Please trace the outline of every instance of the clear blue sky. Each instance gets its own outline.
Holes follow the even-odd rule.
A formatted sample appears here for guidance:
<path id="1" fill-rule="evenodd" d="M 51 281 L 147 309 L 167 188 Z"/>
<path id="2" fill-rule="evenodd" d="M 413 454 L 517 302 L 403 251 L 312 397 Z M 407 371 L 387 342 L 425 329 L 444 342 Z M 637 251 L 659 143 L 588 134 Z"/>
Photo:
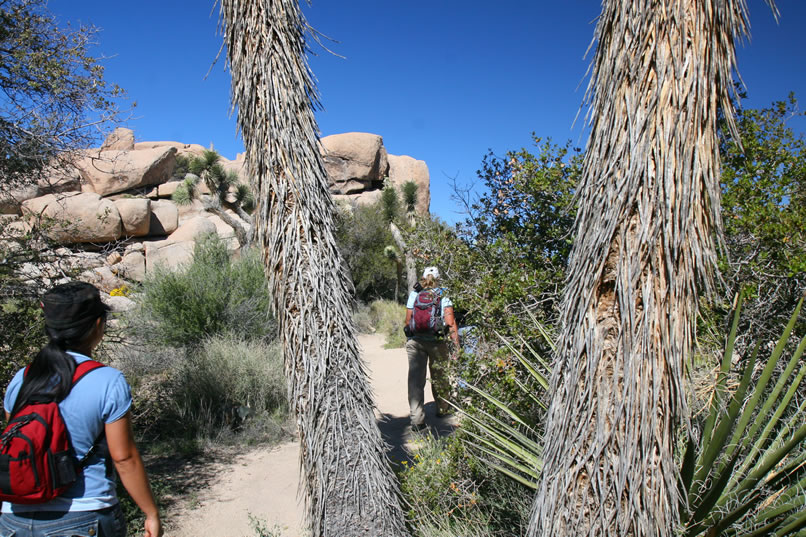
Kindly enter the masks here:
<path id="1" fill-rule="evenodd" d="M 588 83 L 585 75 L 591 56 L 585 57 L 601 4 L 594 0 L 539 1 L 377 0 L 314 0 L 309 7 L 303 0 L 304 12 L 315 29 L 338 41 L 327 45 L 344 59 L 332 55 L 312 43 L 316 55 L 310 58 L 325 109 L 316 113 L 322 136 L 354 130 L 382 135 L 388 152 L 408 155 L 427 162 L 431 177 L 431 211 L 450 223 L 462 218 L 451 199 L 450 177 L 465 185 L 473 183 L 482 159 L 490 148 L 497 154 L 531 145 L 531 133 L 584 146 L 585 134 L 581 118 L 573 125 Z M 169 140 L 213 146 L 230 160 L 244 148 L 236 133 L 235 117 L 229 115 L 229 77 L 222 58 L 205 79 L 222 41 L 217 33 L 218 11 L 211 0 L 183 0 L 120 2 L 93 0 L 50 0 L 49 6 L 62 23 L 90 23 L 102 29 L 94 53 L 105 55 L 106 79 L 122 86 L 137 105 L 128 123 L 138 140 Z M 763 107 L 793 91 L 806 104 L 806 0 L 778 0 L 782 20 L 777 25 L 763 0 L 747 0 L 751 11 L 752 40 L 739 48 L 739 66 L 749 94 L 744 106 Z M 806 131 L 806 121 L 791 124 L 799 132 Z"/>

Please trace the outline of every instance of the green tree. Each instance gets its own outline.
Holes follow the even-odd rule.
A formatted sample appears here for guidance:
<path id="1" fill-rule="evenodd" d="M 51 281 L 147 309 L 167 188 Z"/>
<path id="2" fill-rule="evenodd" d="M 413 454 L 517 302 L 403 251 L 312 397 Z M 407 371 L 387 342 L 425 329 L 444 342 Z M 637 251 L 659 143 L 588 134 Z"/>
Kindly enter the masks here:
<path id="1" fill-rule="evenodd" d="M 534 136 L 535 153 L 525 148 L 499 157 L 491 153 L 485 156 L 478 174 L 484 185 L 483 193 L 475 200 L 457 189 L 456 195 L 464 206 L 467 216 L 455 231 L 442 224 L 420 222 L 411 239 L 420 264 L 438 264 L 441 268 L 457 308 L 466 312 L 468 324 L 474 324 L 489 336 L 495 331 L 506 334 L 532 333 L 528 310 L 546 324 L 553 324 L 557 317 L 557 304 L 572 241 L 573 221 L 575 214 L 574 195 L 581 164 L 580 152 L 567 144 L 562 147 Z"/>
<path id="2" fill-rule="evenodd" d="M 75 29 L 60 27 L 48 10 L 46 0 L 1 0 L 0 5 L 0 155 L 0 206 L 8 203 L 16 207 L 18 194 L 22 191 L 29 197 L 53 187 L 49 182 L 73 174 L 72 161 L 76 151 L 90 147 L 97 139 L 99 130 L 113 125 L 119 114 L 115 100 L 123 96 L 119 87 L 104 81 L 104 66 L 88 52 L 98 30 L 88 25 Z M 37 229 L 27 230 L 5 223 L 0 231 L 0 352 L 3 356 L 3 364 L 0 368 L 0 389 L 7 384 L 10 374 L 29 359 L 44 341 L 37 295 L 50 283 L 46 278 L 53 273 L 59 256 L 48 249 L 48 241 Z M 60 277 L 71 272 L 60 268 Z"/>
<path id="3" fill-rule="evenodd" d="M 725 304 L 742 288 L 751 288 L 751 299 L 745 307 L 743 330 L 750 336 L 748 340 L 764 339 L 773 340 L 776 328 L 786 318 L 806 286 L 806 143 L 802 134 L 797 137 L 787 122 L 796 116 L 802 116 L 793 94 L 785 100 L 776 102 L 766 109 L 745 109 L 738 112 L 736 122 L 741 142 L 724 135 L 720 139 L 720 152 L 722 159 L 722 212 L 727 250 L 720 266 L 726 286 Z"/>
<path id="4" fill-rule="evenodd" d="M 104 81 L 104 66 L 88 52 L 98 29 L 90 26 L 80 26 L 77 30 L 59 27 L 44 0 L 3 0 L 0 4 L 0 122 L 0 192 L 7 195 L 11 189 L 34 184 L 44 169 L 69 163 L 71 151 L 88 147 L 97 139 L 98 128 L 117 118 L 116 98 L 123 96 L 120 88 Z"/>
<path id="5" fill-rule="evenodd" d="M 335 220 L 335 235 L 339 250 L 354 285 L 356 298 L 361 301 L 367 303 L 377 299 L 393 299 L 397 280 L 396 264 L 390 262 L 386 249 L 393 241 L 386 214 L 386 208 L 381 201 L 373 204 L 363 205 L 337 212 Z"/>

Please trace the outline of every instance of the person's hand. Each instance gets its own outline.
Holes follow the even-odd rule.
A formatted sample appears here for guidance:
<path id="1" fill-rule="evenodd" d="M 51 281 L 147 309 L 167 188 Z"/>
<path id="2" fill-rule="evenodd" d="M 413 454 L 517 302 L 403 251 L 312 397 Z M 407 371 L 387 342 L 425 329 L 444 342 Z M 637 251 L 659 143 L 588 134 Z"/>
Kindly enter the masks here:
<path id="1" fill-rule="evenodd" d="M 162 526 L 161 521 L 158 515 L 152 516 L 147 516 L 145 520 L 144 527 L 145 530 L 144 537 L 162 537 L 164 531 Z"/>

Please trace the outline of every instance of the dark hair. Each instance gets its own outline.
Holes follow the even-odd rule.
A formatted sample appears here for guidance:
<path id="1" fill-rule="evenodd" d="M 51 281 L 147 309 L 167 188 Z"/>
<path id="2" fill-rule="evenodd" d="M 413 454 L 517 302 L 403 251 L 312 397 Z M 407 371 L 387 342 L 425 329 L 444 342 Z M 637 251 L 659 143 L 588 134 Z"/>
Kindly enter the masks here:
<path id="1" fill-rule="evenodd" d="M 60 402 L 69 394 L 77 362 L 66 351 L 82 348 L 88 341 L 99 317 L 105 322 L 108 308 L 101 302 L 97 287 L 81 282 L 72 282 L 55 287 L 46 293 L 42 300 L 42 305 L 45 317 L 45 331 L 49 339 L 48 343 L 39 351 L 26 371 L 23 382 L 14 404 L 11 414 L 15 414 L 31 400 L 51 400 Z M 59 314 L 68 313 L 68 319 Z"/>

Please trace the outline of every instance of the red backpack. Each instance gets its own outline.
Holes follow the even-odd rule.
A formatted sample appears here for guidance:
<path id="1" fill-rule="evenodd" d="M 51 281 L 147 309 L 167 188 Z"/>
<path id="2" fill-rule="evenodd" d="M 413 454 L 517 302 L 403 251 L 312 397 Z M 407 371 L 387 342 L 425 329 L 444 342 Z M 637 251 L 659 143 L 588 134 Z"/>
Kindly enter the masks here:
<path id="1" fill-rule="evenodd" d="M 444 322 L 442 318 L 441 295 L 435 290 L 428 289 L 418 293 L 414 303 L 413 312 L 409 326 L 410 330 L 413 334 L 420 334 L 439 335 L 443 333 L 445 328 Z"/>
<path id="2" fill-rule="evenodd" d="M 64 493 L 75 482 L 89 457 L 94 453 L 97 442 L 80 462 L 76 457 L 58 405 L 55 401 L 32 401 L 19 410 L 11 419 L 0 437 L 0 500 L 20 504 L 36 504 L 46 502 Z M 92 360 L 87 360 L 77 365 L 72 381 L 71 388 L 88 373 L 104 365 Z"/>

